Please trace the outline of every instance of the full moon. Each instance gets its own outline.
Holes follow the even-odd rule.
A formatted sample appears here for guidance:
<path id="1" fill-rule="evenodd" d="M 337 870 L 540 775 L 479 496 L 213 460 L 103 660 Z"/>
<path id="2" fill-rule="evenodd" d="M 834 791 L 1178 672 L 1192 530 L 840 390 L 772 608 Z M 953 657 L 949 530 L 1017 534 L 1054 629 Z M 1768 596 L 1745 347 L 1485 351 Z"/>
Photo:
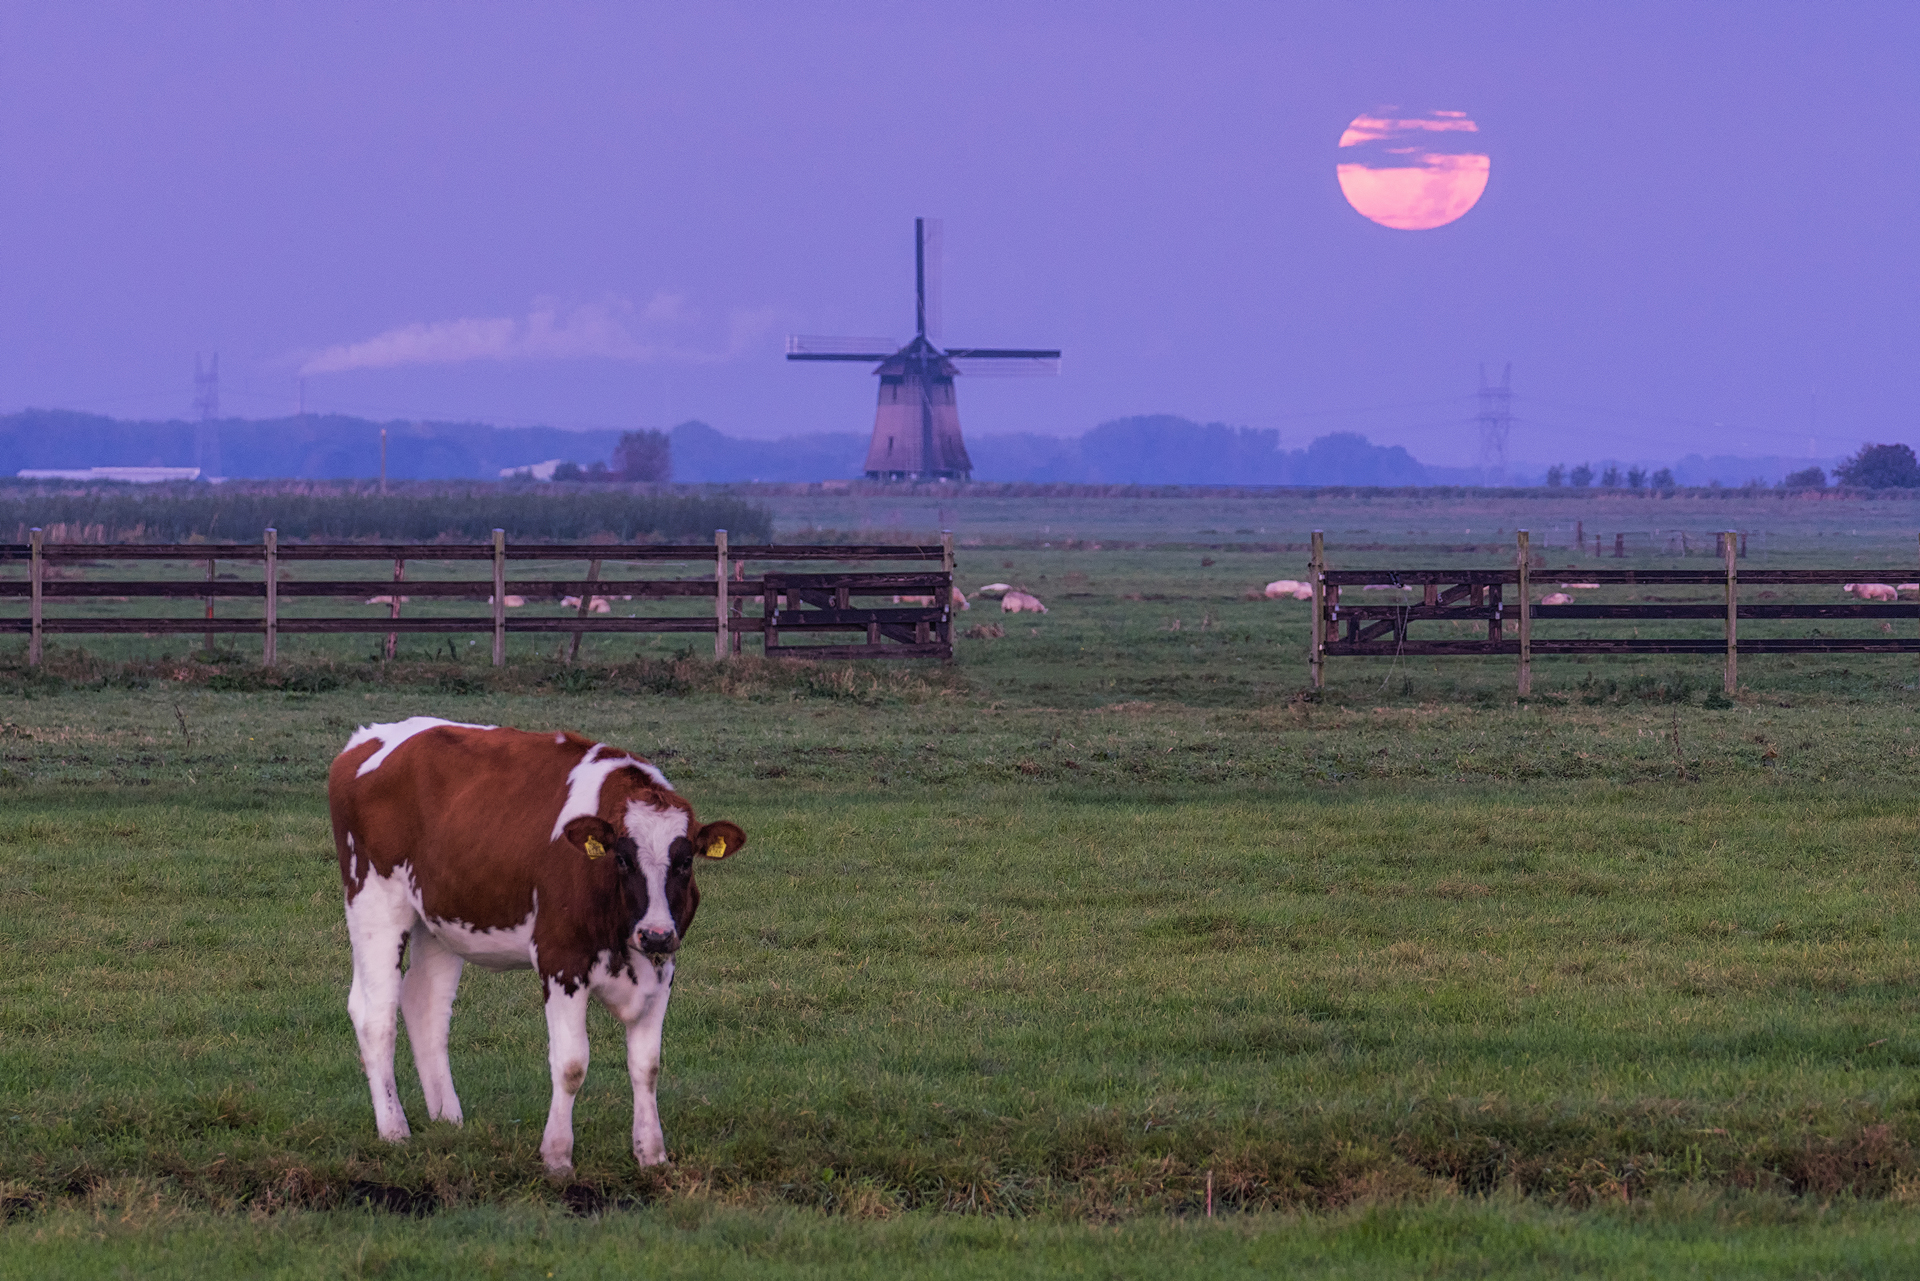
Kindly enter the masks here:
<path id="1" fill-rule="evenodd" d="M 1338 182 L 1348 202 L 1362 215 L 1383 226 L 1405 230 L 1431 229 L 1456 221 L 1475 205 L 1487 187 L 1490 159 L 1477 140 L 1478 125 L 1462 111 L 1434 110 L 1417 116 L 1393 107 L 1355 117 L 1340 138 L 1341 159 L 1337 165 Z"/>

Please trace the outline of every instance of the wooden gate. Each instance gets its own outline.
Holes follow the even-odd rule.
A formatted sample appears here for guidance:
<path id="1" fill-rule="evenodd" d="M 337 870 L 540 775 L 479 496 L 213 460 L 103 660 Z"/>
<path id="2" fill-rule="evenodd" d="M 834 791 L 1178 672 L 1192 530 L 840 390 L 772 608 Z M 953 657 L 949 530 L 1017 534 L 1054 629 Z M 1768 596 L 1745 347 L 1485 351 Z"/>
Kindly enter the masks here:
<path id="1" fill-rule="evenodd" d="M 1723 690 L 1736 691 L 1740 654 L 1920 652 L 1920 635 L 1892 633 L 1895 623 L 1920 620 L 1920 601 L 1763 603 L 1741 599 L 1742 588 L 1839 586 L 1865 577 L 1863 569 L 1739 569 L 1739 533 L 1722 533 L 1719 569 L 1568 569 L 1555 577 L 1578 575 L 1592 588 L 1693 586 L 1717 589 L 1718 596 L 1683 601 L 1542 604 L 1534 601 L 1529 533 L 1518 530 L 1513 569 L 1330 570 L 1326 565 L 1322 533 L 1313 531 L 1310 571 L 1314 595 L 1309 661 L 1312 686 L 1323 688 L 1325 663 L 1329 657 L 1512 656 L 1518 659 L 1517 684 L 1520 695 L 1530 694 L 1533 655 L 1650 654 L 1717 654 L 1724 657 Z M 1721 624 L 1720 636 L 1570 637 L 1537 638 L 1534 624 L 1564 620 L 1601 620 L 1630 622 L 1711 621 Z M 1883 623 L 1887 631 L 1877 636 L 1806 635 L 1768 638 L 1741 635 L 1740 621 L 1829 620 Z M 1342 589 L 1420 591 L 1420 599 L 1395 602 L 1348 601 Z M 1484 632 L 1484 639 L 1432 638 L 1435 624 L 1463 624 Z M 1428 635 L 1409 637 L 1416 622 Z M 1511 604 L 1504 597 L 1508 587 L 1516 589 Z"/>
<path id="2" fill-rule="evenodd" d="M 881 657 L 950 657 L 952 650 L 951 571 L 932 573 L 763 573 L 764 651 L 767 655 L 831 659 Z M 846 645 L 782 644 L 781 634 L 860 633 L 861 640 Z M 856 597 L 888 596 L 889 605 L 855 604 Z M 923 596 L 926 603 L 893 602 L 894 597 Z"/>

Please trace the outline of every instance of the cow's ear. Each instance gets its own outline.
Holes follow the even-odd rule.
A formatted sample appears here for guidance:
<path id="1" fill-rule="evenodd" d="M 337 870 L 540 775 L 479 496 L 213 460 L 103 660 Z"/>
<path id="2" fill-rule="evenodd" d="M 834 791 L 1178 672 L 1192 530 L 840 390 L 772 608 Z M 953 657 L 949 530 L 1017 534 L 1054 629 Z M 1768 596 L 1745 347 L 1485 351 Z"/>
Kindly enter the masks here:
<path id="1" fill-rule="evenodd" d="M 596 816 L 582 816 L 569 821 L 563 829 L 566 840 L 583 852 L 590 859 L 596 859 L 610 852 L 621 835 L 610 824 Z"/>
<path id="2" fill-rule="evenodd" d="M 695 849 L 705 857 L 715 859 L 725 858 L 739 851 L 745 845 L 746 837 L 742 829 L 727 820 L 704 824 L 692 838 Z"/>

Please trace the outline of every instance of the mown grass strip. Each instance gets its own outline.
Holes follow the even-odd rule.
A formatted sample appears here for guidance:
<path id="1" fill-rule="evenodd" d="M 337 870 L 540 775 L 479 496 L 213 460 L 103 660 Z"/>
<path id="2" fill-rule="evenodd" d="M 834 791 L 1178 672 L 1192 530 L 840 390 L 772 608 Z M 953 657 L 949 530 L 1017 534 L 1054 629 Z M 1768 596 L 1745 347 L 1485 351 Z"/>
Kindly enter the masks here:
<path id="1" fill-rule="evenodd" d="M 363 1211 L 222 1217 L 168 1208 L 152 1186 L 131 1179 L 100 1188 L 81 1204 L 0 1229 L 0 1278 L 130 1273 L 163 1281 L 226 1274 L 310 1278 L 680 1275 L 771 1278 L 1003 1278 L 1052 1275 L 1346 1278 L 1593 1276 L 1597 1277 L 1890 1278 L 1909 1276 L 1920 1233 L 1909 1206 L 1809 1203 L 1698 1188 L 1575 1214 L 1509 1198 L 1432 1200 L 1309 1216 L 1274 1214 L 1136 1221 L 1111 1226 L 912 1214 L 879 1221 L 793 1209 L 749 1209 L 698 1197 L 639 1209 L 486 1207 L 419 1217 Z"/>

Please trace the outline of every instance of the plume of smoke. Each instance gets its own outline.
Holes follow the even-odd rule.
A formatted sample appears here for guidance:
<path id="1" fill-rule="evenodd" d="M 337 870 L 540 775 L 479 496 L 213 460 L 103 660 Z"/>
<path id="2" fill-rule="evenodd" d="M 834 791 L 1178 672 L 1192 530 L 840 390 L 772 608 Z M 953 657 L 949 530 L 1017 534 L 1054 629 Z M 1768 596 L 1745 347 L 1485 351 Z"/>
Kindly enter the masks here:
<path id="1" fill-rule="evenodd" d="M 631 362 L 715 363 L 739 356 L 774 324 L 772 308 L 737 311 L 730 315 L 726 347 L 716 350 L 687 346 L 676 337 L 693 323 L 681 296 L 659 292 L 640 310 L 621 299 L 564 307 L 552 300 L 538 300 L 526 316 L 466 318 L 416 323 L 391 329 L 362 340 L 328 347 L 307 359 L 299 372 L 307 374 L 486 361 L 602 359 Z"/>

